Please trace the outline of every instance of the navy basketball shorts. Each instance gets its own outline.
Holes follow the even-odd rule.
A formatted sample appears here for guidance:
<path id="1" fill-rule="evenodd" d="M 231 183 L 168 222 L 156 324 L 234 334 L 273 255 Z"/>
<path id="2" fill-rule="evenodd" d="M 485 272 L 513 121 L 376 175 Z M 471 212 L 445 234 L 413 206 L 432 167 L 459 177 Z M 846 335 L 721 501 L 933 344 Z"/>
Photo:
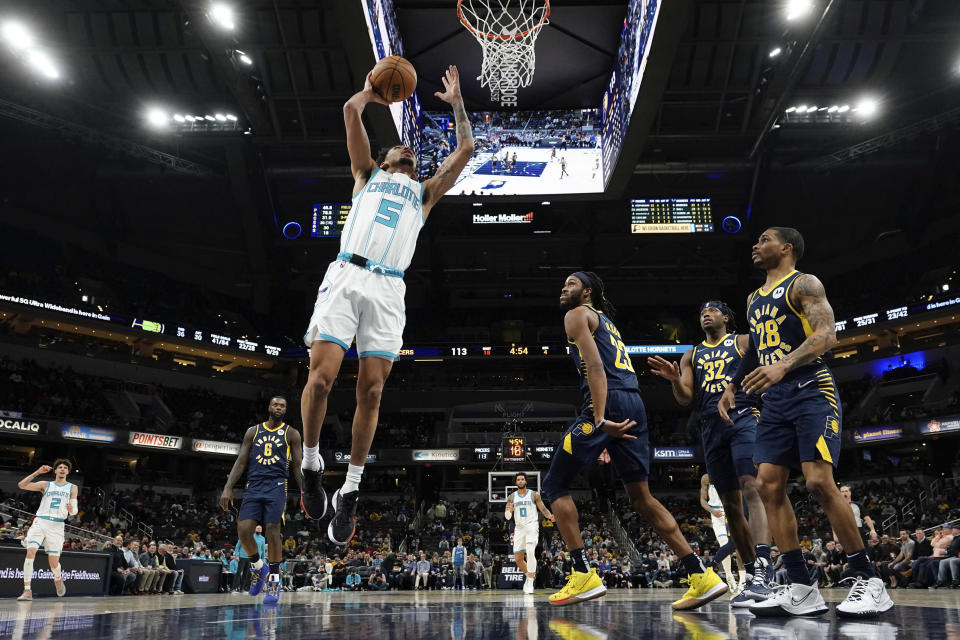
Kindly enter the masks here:
<path id="1" fill-rule="evenodd" d="M 238 520 L 253 520 L 263 524 L 282 523 L 286 500 L 286 481 L 281 478 L 253 481 L 247 483 L 238 515 Z"/>
<path id="2" fill-rule="evenodd" d="M 720 495 L 740 489 L 739 478 L 743 476 L 757 476 L 757 471 L 753 461 L 759 412 L 755 407 L 742 407 L 733 410 L 730 415 L 733 425 L 726 422 L 715 412 L 700 418 L 701 436 L 707 473 Z"/>
<path id="3" fill-rule="evenodd" d="M 608 450 L 614 467 L 623 483 L 642 482 L 649 478 L 649 437 L 645 409 L 638 390 L 608 390 L 604 417 L 611 422 L 621 422 L 627 419 L 635 420 L 636 424 L 627 432 L 637 439 L 615 438 L 596 428 L 592 406 L 586 406 L 577 419 L 565 432 L 558 446 L 549 470 L 542 484 L 542 493 L 549 502 L 569 494 L 569 489 L 578 472 L 598 459 L 604 448 Z"/>
<path id="4" fill-rule="evenodd" d="M 841 441 L 842 409 L 833 376 L 828 367 L 823 366 L 815 370 L 794 376 L 773 386 L 762 395 L 763 405 L 758 425 L 754 459 L 757 464 L 770 463 L 800 471 L 802 462 L 824 460 L 836 467 L 839 461 Z"/>

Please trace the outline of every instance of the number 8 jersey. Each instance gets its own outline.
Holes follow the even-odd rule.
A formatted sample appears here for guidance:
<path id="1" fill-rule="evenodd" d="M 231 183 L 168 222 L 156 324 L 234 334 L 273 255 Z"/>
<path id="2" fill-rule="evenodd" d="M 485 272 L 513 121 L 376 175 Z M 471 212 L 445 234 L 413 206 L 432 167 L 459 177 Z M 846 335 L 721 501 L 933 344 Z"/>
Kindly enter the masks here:
<path id="1" fill-rule="evenodd" d="M 422 206 L 423 184 L 402 173 L 388 173 L 376 167 L 364 187 L 353 198 L 352 207 L 345 223 L 341 239 L 341 253 L 350 253 L 364 257 L 381 265 L 404 272 L 412 260 L 419 233 L 425 222 Z"/>
<path id="2" fill-rule="evenodd" d="M 593 338 L 597 346 L 606 377 L 608 390 L 623 389 L 638 390 L 638 382 L 632 363 L 624 345 L 618 330 L 605 314 L 589 305 L 583 305 L 598 315 L 599 323 L 593 334 Z M 568 338 L 568 342 L 574 347 L 570 352 L 581 378 L 580 387 L 586 401 L 590 404 L 590 393 L 586 365 L 581 356 L 579 346 L 576 342 Z"/>

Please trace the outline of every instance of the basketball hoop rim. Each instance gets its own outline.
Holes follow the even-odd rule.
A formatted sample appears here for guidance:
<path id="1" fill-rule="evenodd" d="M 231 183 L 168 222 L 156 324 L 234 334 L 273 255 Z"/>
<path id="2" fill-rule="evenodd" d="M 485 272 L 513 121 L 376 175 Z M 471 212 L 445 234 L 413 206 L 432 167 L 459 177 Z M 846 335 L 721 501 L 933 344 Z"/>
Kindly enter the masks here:
<path id="1" fill-rule="evenodd" d="M 467 21 L 462 12 L 461 8 L 463 0 L 457 0 L 457 15 L 461 23 L 473 34 L 478 37 L 491 41 L 499 40 L 503 42 L 520 39 L 526 37 L 532 32 L 539 30 L 548 20 L 550 13 L 550 4 L 549 0 L 544 0 L 545 10 L 539 23 L 524 31 L 511 35 L 500 35 L 482 32 L 478 31 Z"/>

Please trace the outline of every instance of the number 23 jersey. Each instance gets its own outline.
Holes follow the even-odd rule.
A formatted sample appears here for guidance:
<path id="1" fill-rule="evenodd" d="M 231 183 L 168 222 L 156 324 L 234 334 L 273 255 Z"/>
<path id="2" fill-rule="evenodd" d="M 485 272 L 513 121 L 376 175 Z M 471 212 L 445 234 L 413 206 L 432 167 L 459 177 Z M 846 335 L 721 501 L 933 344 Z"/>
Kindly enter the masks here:
<path id="1" fill-rule="evenodd" d="M 638 382 L 632 363 L 621 338 L 619 331 L 603 312 L 596 309 L 589 305 L 583 305 L 598 315 L 598 325 L 592 336 L 597 346 L 606 377 L 608 390 L 622 389 L 631 390 L 638 390 Z M 580 388 L 586 401 L 590 403 L 590 393 L 587 375 L 587 367 L 580 353 L 580 346 L 568 337 L 568 342 L 574 347 L 571 351 L 571 355 L 580 376 Z"/>

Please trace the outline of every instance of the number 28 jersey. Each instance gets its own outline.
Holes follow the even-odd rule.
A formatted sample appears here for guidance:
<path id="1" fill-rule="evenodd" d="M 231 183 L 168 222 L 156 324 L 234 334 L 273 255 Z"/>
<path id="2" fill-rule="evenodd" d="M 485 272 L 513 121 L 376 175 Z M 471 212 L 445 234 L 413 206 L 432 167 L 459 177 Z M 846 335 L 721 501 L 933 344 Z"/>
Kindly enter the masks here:
<path id="1" fill-rule="evenodd" d="M 760 288 L 751 295 L 748 307 L 748 321 L 750 326 L 751 348 L 756 349 L 760 366 L 771 365 L 781 360 L 803 343 L 813 330 L 802 310 L 796 310 L 790 300 L 791 289 L 802 272 L 793 271 L 766 291 Z M 825 364 L 821 355 L 813 361 L 788 373 L 785 379 L 791 379 L 820 368 Z"/>
<path id="2" fill-rule="evenodd" d="M 639 390 L 636 374 L 618 330 L 605 314 L 589 305 L 583 305 L 598 315 L 598 325 L 592 336 L 597 346 L 606 377 L 608 390 L 620 389 L 625 390 Z M 574 347 L 571 351 L 571 355 L 580 376 L 580 388 L 587 403 L 591 402 L 586 364 L 581 355 L 579 345 L 568 337 L 568 342 Z"/>
<path id="3" fill-rule="evenodd" d="M 401 173 L 388 173 L 376 167 L 366 184 L 355 196 L 341 236 L 341 253 L 350 253 L 361 256 L 384 266 L 405 271 L 411 262 L 419 233 L 425 222 L 423 211 L 423 184 Z"/>

